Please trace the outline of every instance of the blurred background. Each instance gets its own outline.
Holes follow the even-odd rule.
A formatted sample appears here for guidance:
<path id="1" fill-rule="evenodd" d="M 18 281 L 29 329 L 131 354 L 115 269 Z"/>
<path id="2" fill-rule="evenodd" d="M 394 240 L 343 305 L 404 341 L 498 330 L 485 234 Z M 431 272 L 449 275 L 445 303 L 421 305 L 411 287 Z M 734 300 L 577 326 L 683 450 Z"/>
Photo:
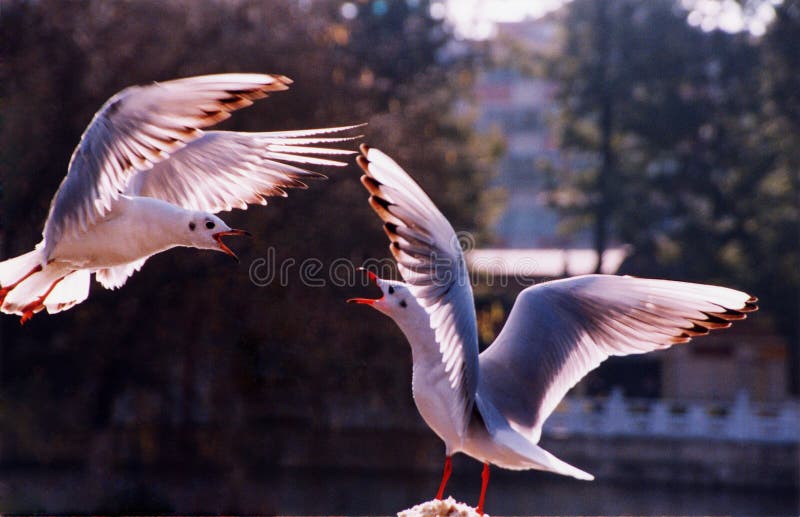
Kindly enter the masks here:
<path id="1" fill-rule="evenodd" d="M 482 347 L 493 341 L 518 291 L 531 282 L 597 271 L 722 284 L 758 295 L 762 311 L 726 331 L 656 354 L 610 360 L 579 384 L 546 425 L 542 446 L 598 478 L 593 484 L 542 473 L 493 471 L 486 507 L 493 514 L 797 514 L 800 510 L 800 307 L 800 72 L 800 3 L 796 0 L 616 0 L 612 1 L 422 0 L 230 0 L 111 1 L 0 0 L 0 258 L 26 253 L 38 242 L 50 202 L 85 126 L 106 99 L 125 86 L 198 74 L 243 71 L 285 74 L 296 81 L 291 88 L 236 114 L 221 127 L 252 132 L 366 123 L 364 141 L 391 154 L 417 179 L 458 230 L 469 231 L 467 257 L 474 277 Z M 435 495 L 445 450 L 417 414 L 410 395 L 410 351 L 397 327 L 379 314 L 343 302 L 369 292 L 365 284 L 331 285 L 329 268 L 343 259 L 354 265 L 389 256 L 385 237 L 352 166 L 324 171 L 330 178 L 263 206 L 221 215 L 232 226 L 248 228 L 257 238 L 233 243 L 243 262 L 237 266 L 220 254 L 178 249 L 155 256 L 117 292 L 94 286 L 88 301 L 56 316 L 39 315 L 24 327 L 7 314 L 0 318 L 0 512 L 129 513 L 391 514 Z M 450 494 L 475 505 L 480 487 L 479 462 L 457 456 Z M 273 252 L 276 265 L 295 261 L 284 282 L 253 284 L 248 268 Z M 306 257 L 321 260 L 323 288 L 302 281 L 297 268 Z"/>

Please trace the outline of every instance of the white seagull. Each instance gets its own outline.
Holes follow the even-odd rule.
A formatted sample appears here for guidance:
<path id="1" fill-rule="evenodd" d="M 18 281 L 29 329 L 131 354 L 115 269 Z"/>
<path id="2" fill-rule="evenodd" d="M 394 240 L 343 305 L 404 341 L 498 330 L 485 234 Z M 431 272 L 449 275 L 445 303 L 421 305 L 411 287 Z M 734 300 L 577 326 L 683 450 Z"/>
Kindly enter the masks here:
<path id="1" fill-rule="evenodd" d="M 92 272 L 105 288 L 117 289 L 154 254 L 178 246 L 217 250 L 237 258 L 221 240 L 224 235 L 248 235 L 242 230 L 232 229 L 213 213 L 234 208 L 247 208 L 248 203 L 266 204 L 265 196 L 286 196 L 285 188 L 306 186 L 301 179 L 325 177 L 302 168 L 307 164 L 342 166 L 346 163 L 307 155 L 344 155 L 353 151 L 312 146 L 352 140 L 319 136 L 356 127 L 253 133 L 201 130 L 230 117 L 230 113 L 274 92 L 288 89 L 291 79 L 278 75 L 232 73 L 193 77 L 126 88 L 112 97 L 96 113 L 72 155 L 66 175 L 52 201 L 40 243 L 32 251 L 0 263 L 0 311 L 20 315 L 22 324 L 45 307 L 52 314 L 69 308 L 87 299 Z"/>
<path id="2" fill-rule="evenodd" d="M 521 291 L 501 333 L 485 351 L 479 354 L 476 318 L 472 292 L 464 258 L 452 226 L 425 193 L 399 165 L 382 152 L 363 145 L 357 161 L 366 174 L 360 180 L 371 195 L 368 202 L 383 221 L 399 271 L 406 283 L 382 279 L 368 272 L 384 295 L 379 299 L 356 298 L 347 301 L 369 305 L 393 319 L 410 343 L 413 361 L 412 392 L 416 406 L 426 423 L 445 443 L 447 461 L 436 498 L 441 499 L 451 471 L 451 456 L 460 451 L 484 463 L 481 492 L 477 509 L 482 514 L 489 475 L 489 463 L 511 470 L 539 469 L 590 481 L 593 476 L 563 461 L 538 446 L 543 424 L 570 388 L 608 357 L 635 354 L 663 349 L 718 328 L 726 328 L 756 309 L 756 299 L 745 293 L 727 288 L 700 284 L 609 275 L 588 275 L 541 283 Z"/>

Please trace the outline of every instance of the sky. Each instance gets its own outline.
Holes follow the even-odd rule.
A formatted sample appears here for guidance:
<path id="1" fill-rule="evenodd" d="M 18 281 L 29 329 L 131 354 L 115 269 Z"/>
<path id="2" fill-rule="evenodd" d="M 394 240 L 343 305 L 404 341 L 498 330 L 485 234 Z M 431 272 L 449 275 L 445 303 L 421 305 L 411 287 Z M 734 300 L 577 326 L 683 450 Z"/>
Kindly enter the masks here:
<path id="1" fill-rule="evenodd" d="M 486 39 L 495 35 L 495 23 L 520 21 L 526 18 L 537 18 L 562 6 L 571 0 L 443 0 L 432 5 L 431 14 L 438 17 L 447 17 L 455 27 L 458 35 L 470 39 Z M 774 6 L 780 4 L 783 0 L 752 0 L 745 2 L 745 10 L 737 0 L 681 0 L 681 5 L 688 10 L 687 20 L 689 24 L 707 31 L 718 29 L 730 32 L 748 31 L 756 37 L 764 34 L 767 26 L 775 16 Z"/>
<path id="2" fill-rule="evenodd" d="M 743 10 L 742 5 L 734 0 L 680 0 L 683 7 L 689 10 L 688 21 L 690 25 L 697 26 L 707 31 L 719 29 L 729 32 L 738 32 L 746 30 L 755 36 L 762 36 L 766 31 L 767 25 L 775 18 L 774 6 L 779 5 L 783 0 L 769 0 L 744 2 L 749 5 L 747 10 Z"/>
<path id="3" fill-rule="evenodd" d="M 538 18 L 562 6 L 567 0 L 447 0 L 434 14 L 445 15 L 454 24 L 457 34 L 468 39 L 486 39 L 492 37 L 495 32 L 495 23 L 521 21 L 527 18 Z"/>

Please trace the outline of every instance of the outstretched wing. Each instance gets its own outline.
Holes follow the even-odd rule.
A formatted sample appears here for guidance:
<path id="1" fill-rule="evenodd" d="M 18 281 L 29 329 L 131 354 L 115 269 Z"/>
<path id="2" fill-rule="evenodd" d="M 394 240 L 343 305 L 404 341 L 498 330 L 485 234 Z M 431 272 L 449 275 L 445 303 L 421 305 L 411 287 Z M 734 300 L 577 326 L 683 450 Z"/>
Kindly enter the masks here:
<path id="1" fill-rule="evenodd" d="M 537 442 L 542 425 L 571 387 L 608 357 L 642 353 L 667 348 L 674 344 L 688 342 L 692 337 L 707 334 L 710 330 L 729 327 L 732 321 L 746 318 L 746 313 L 757 310 L 756 299 L 745 293 L 722 287 L 673 281 L 609 275 L 588 275 L 544 283 L 525 289 L 520 293 L 505 325 L 495 342 L 480 355 L 481 387 L 514 429 Z"/>
<path id="2" fill-rule="evenodd" d="M 215 212 L 237 208 L 246 209 L 249 203 L 266 204 L 265 196 L 286 196 L 286 188 L 306 188 L 305 179 L 324 178 L 322 174 L 307 170 L 305 166 L 343 166 L 347 163 L 318 156 L 351 155 L 354 151 L 318 146 L 353 140 L 354 137 L 326 137 L 322 135 L 351 129 L 358 126 L 279 132 L 251 133 L 210 131 L 173 153 L 169 159 L 155 164 L 153 168 L 135 175 L 126 190 L 130 194 L 158 198 L 188 209 Z"/>
<path id="3" fill-rule="evenodd" d="M 108 100 L 96 114 L 84 133 L 72 156 L 67 173 L 52 201 L 44 232 L 47 256 L 64 232 L 76 234 L 86 229 L 109 211 L 112 203 L 126 187 L 132 176 L 141 171 L 149 169 L 204 133 L 200 129 L 217 123 L 229 117 L 232 111 L 252 104 L 253 100 L 266 97 L 269 92 L 285 90 L 292 81 L 283 76 L 256 74 L 221 74 L 186 78 L 143 86 L 133 86 L 123 90 Z"/>
<path id="4" fill-rule="evenodd" d="M 362 145 L 358 163 L 366 174 L 360 179 L 371 195 L 368 202 L 384 222 L 384 229 L 391 241 L 390 249 L 398 263 L 398 269 L 413 294 L 428 313 L 448 379 L 455 395 L 451 416 L 455 422 L 461 423 L 462 437 L 472 409 L 478 377 L 477 365 L 478 357 L 477 325 L 472 291 L 462 251 L 453 228 L 427 195 L 399 165 L 382 152 Z"/>

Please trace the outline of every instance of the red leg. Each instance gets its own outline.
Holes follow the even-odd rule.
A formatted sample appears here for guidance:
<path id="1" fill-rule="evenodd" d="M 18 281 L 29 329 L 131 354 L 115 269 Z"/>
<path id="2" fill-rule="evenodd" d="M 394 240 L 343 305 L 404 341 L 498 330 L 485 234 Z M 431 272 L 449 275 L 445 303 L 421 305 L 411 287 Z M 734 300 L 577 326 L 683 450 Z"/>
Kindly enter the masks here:
<path id="1" fill-rule="evenodd" d="M 12 290 L 18 285 L 32 275 L 42 270 L 42 266 L 39 264 L 32 269 L 17 281 L 7 286 L 2 287 L 0 290 L 0 306 L 3 302 L 8 293 Z"/>
<path id="2" fill-rule="evenodd" d="M 443 474 L 439 489 L 436 496 L 436 499 L 441 500 L 443 497 L 445 488 L 451 474 L 452 470 L 452 456 L 448 455 L 446 457 Z"/>
<path id="3" fill-rule="evenodd" d="M 20 320 L 20 324 L 23 325 L 32 318 L 35 313 L 44 308 L 43 302 L 52 291 L 65 277 L 61 277 L 56 280 L 47 290 L 44 294 L 32 302 L 22 308 L 23 315 Z"/>
<path id="4" fill-rule="evenodd" d="M 484 506 L 486 491 L 488 486 L 490 470 L 489 463 L 485 461 L 481 475 L 482 481 L 481 493 L 476 511 L 481 515 L 485 514 L 483 510 Z"/>

